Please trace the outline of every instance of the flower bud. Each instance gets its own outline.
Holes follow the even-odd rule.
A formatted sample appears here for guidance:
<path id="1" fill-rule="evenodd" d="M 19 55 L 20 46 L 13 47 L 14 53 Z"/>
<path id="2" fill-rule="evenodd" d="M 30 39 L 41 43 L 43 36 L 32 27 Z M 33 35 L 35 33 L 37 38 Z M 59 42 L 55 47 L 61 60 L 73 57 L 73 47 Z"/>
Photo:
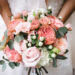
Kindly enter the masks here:
<path id="1" fill-rule="evenodd" d="M 54 54 L 53 52 L 51 55 L 52 58 L 55 58 L 56 56 L 55 52 Z"/>
<path id="2" fill-rule="evenodd" d="M 40 47 L 43 46 L 43 42 L 39 42 L 39 45 Z"/>

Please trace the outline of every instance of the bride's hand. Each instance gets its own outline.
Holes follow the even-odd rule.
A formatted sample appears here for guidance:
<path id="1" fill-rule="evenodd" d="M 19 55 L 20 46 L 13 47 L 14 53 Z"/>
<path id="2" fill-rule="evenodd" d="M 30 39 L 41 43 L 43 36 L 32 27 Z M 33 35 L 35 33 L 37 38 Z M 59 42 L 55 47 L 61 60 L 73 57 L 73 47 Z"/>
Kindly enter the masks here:
<path id="1" fill-rule="evenodd" d="M 0 0 L 0 13 L 3 18 L 6 25 L 8 25 L 10 21 L 10 17 L 8 16 L 11 16 L 10 8 L 9 7 L 7 0 Z"/>
<path id="2" fill-rule="evenodd" d="M 74 10 L 75 8 L 75 0 L 67 0 L 64 4 L 64 5 L 58 15 L 58 17 L 61 17 L 61 19 L 64 23 L 65 22 Z"/>

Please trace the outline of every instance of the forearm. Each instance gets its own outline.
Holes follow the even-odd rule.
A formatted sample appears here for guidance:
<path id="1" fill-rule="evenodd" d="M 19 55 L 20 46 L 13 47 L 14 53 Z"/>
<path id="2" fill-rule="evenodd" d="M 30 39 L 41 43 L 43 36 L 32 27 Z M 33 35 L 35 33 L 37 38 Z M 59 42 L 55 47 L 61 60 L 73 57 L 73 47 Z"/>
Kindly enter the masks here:
<path id="1" fill-rule="evenodd" d="M 62 19 L 61 19 L 64 23 L 73 11 L 75 8 L 75 0 L 67 0 L 61 10 L 58 16 L 59 18 L 61 15 Z"/>
<path id="2" fill-rule="evenodd" d="M 7 1 L 5 0 L 0 0 L 0 13 L 2 16 L 6 25 L 8 26 L 10 19 L 10 17 L 8 17 L 12 15 L 11 14 L 9 6 Z"/>

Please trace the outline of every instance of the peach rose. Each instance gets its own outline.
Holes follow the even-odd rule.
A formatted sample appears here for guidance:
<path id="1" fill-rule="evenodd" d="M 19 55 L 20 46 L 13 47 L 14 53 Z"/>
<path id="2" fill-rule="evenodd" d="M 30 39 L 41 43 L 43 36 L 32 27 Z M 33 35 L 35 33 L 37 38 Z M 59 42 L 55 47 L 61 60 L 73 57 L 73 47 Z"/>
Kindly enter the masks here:
<path id="1" fill-rule="evenodd" d="M 22 56 L 14 49 L 11 50 L 7 45 L 4 51 L 9 60 L 13 62 L 21 62 L 22 60 Z"/>
<path id="2" fill-rule="evenodd" d="M 32 21 L 31 26 L 31 30 L 37 29 L 40 25 L 39 20 L 35 19 L 33 20 Z"/>
<path id="3" fill-rule="evenodd" d="M 50 24 L 50 18 L 46 17 L 44 17 L 40 19 L 40 23 L 43 25 L 47 25 Z"/>
<path id="4" fill-rule="evenodd" d="M 23 60 L 24 63 L 26 67 L 35 67 L 38 63 L 40 59 L 41 55 L 39 49 L 35 47 L 31 47 L 31 48 L 26 49 L 22 56 Z"/>
<path id="5" fill-rule="evenodd" d="M 53 28 L 48 25 L 45 25 L 41 27 L 38 31 L 39 39 L 41 37 L 45 37 L 45 43 L 46 45 L 53 44 L 55 42 L 56 38 L 55 33 L 53 29 Z"/>
<path id="6" fill-rule="evenodd" d="M 58 54 L 63 55 L 66 50 L 68 47 L 68 43 L 66 39 L 67 38 L 59 38 L 61 39 L 57 39 L 55 45 L 54 43 L 55 47 L 56 47 L 60 49 L 60 53 Z"/>
<path id="7" fill-rule="evenodd" d="M 11 36 L 15 31 L 15 27 L 20 23 L 25 21 L 22 19 L 17 19 L 12 21 L 11 21 L 8 26 L 8 36 Z"/>
<path id="8" fill-rule="evenodd" d="M 28 33 L 30 31 L 31 27 L 30 22 L 21 22 L 23 23 L 19 23 L 15 28 L 15 34 L 19 34 L 21 32 Z"/>
<path id="9" fill-rule="evenodd" d="M 55 29 L 59 29 L 60 27 L 64 27 L 63 23 L 57 18 L 54 16 L 49 16 L 50 18 L 51 26 Z"/>

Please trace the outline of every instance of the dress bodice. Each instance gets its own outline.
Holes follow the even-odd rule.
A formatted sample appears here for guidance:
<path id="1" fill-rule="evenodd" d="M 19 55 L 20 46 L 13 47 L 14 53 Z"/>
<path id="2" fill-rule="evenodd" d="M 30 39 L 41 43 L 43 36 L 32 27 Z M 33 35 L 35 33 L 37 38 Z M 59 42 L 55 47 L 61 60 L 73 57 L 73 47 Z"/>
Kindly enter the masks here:
<path id="1" fill-rule="evenodd" d="M 9 5 L 12 13 L 14 15 L 17 13 L 22 12 L 20 11 L 26 10 L 31 11 L 32 9 L 41 8 L 46 8 L 47 7 L 46 4 L 45 0 L 8 0 Z M 63 2 L 63 0 L 48 0 L 48 6 L 51 6 L 53 10 L 53 15 L 56 15 L 59 11 L 62 6 Z"/>

